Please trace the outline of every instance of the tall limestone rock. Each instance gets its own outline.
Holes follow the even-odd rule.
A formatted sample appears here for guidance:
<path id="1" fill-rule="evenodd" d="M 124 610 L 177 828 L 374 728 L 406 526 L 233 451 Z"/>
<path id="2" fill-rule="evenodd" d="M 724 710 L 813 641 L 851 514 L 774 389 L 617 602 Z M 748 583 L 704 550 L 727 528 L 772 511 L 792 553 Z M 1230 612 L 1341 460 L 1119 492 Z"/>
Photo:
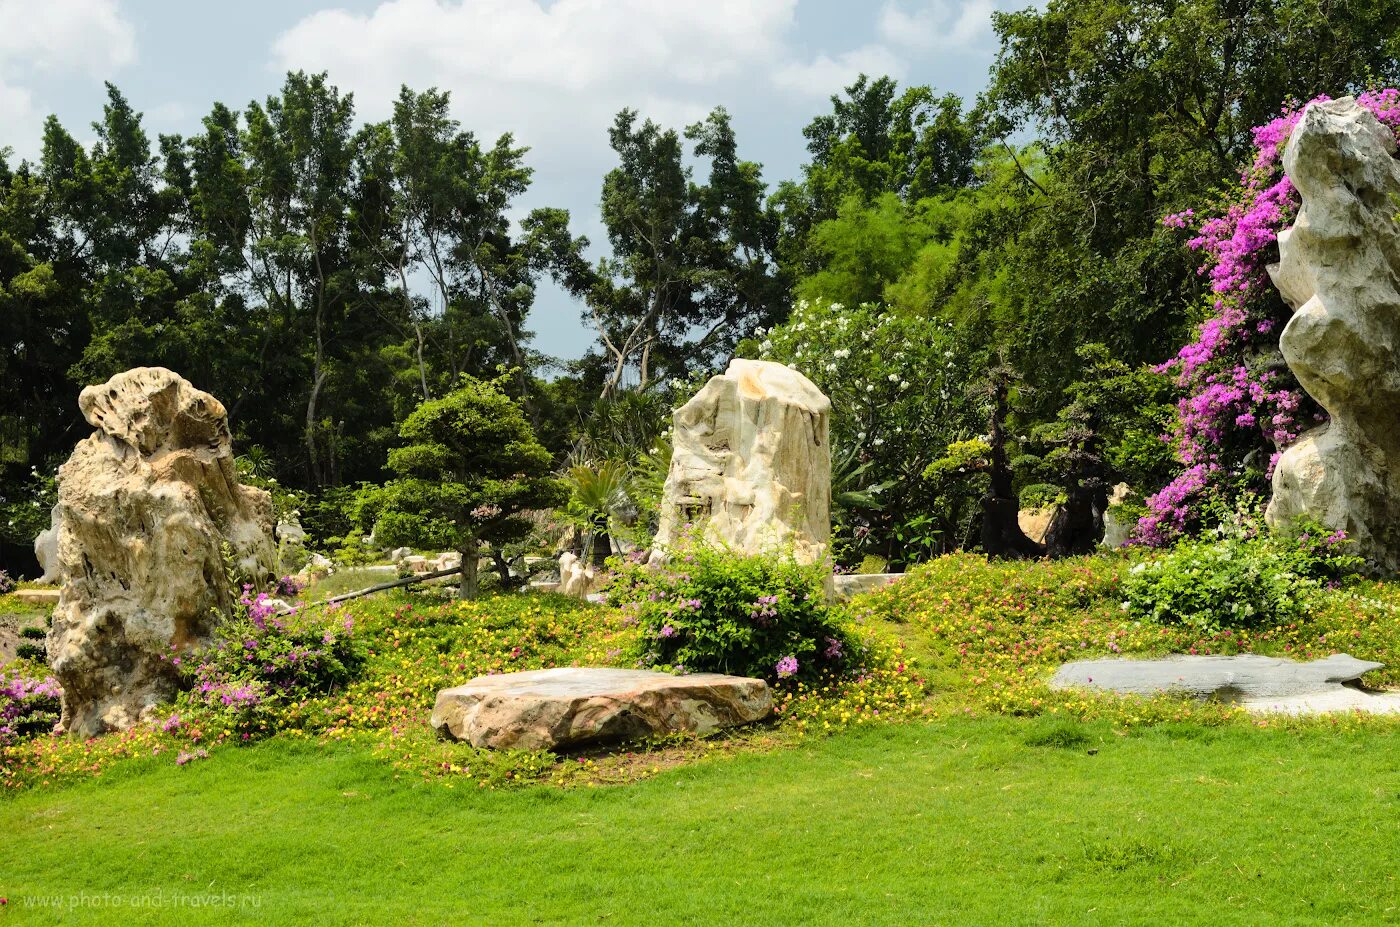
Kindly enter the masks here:
<path id="1" fill-rule="evenodd" d="M 226 544 L 241 574 L 259 581 L 271 578 L 276 564 L 271 499 L 265 492 L 238 484 L 226 411 L 220 402 L 164 368 L 135 368 L 80 393 L 80 410 L 97 431 L 80 443 L 58 473 L 57 550 L 63 584 L 48 640 L 49 661 L 64 691 L 61 727 L 80 737 L 126 728 L 145 718 L 175 690 L 176 673 L 168 658 L 208 643 L 230 602 L 223 549 Z"/>
<path id="2" fill-rule="evenodd" d="M 790 547 L 799 562 L 814 563 L 826 558 L 830 537 L 831 462 L 828 440 L 831 403 L 805 376 L 783 365 L 769 362 L 735 359 L 723 375 L 714 377 L 673 416 L 673 455 L 664 491 L 656 543 L 660 551 L 676 544 L 687 524 L 739 552 L 754 554 Z"/>
<path id="3" fill-rule="evenodd" d="M 1389 570 L 1400 569 L 1400 221 L 1400 165 L 1392 132 L 1350 97 L 1308 105 L 1290 138 L 1284 156 L 1284 170 L 1301 195 L 1302 207 L 1293 226 L 1279 235 L 1281 262 L 1269 270 L 1275 284 L 1295 311 L 1281 337 L 1282 354 L 1304 388 L 1330 415 L 1329 422 L 1306 433 L 1280 457 L 1273 479 L 1273 496 L 1267 514 L 1272 525 L 1306 514 L 1356 539 L 1361 553 Z"/>

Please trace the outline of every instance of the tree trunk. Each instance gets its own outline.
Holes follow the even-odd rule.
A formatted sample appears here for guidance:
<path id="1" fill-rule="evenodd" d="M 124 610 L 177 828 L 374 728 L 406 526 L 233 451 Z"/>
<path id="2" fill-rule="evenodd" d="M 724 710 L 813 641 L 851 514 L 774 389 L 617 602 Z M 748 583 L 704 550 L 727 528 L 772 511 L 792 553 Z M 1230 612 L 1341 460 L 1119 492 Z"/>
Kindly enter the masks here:
<path id="1" fill-rule="evenodd" d="M 462 561 L 461 577 L 459 585 L 458 598 L 463 600 L 476 599 L 479 587 L 478 575 L 480 551 L 476 543 L 464 545 L 465 549 L 461 551 Z"/>
<path id="2" fill-rule="evenodd" d="M 594 566 L 600 568 L 605 568 L 607 560 L 611 555 L 611 540 L 606 519 L 593 525 L 590 544 L 591 560 Z"/>
<path id="3" fill-rule="evenodd" d="M 318 399 L 326 378 L 326 372 L 321 368 L 318 359 L 317 368 L 307 404 L 305 434 L 305 441 L 312 484 L 319 489 L 324 483 L 316 442 Z"/>
<path id="4" fill-rule="evenodd" d="M 1014 559 L 1036 558 L 1044 554 L 1043 548 L 1024 534 L 1019 525 L 1019 498 L 1014 489 L 1013 476 L 1006 453 L 1004 423 L 1008 414 L 1009 388 L 1005 381 L 995 383 L 989 433 L 989 482 L 987 491 L 982 501 L 982 526 L 981 535 L 983 550 L 990 557 L 1004 557 Z"/>
<path id="5" fill-rule="evenodd" d="M 1067 501 L 1060 507 L 1046 533 L 1045 546 L 1047 555 L 1055 558 L 1093 553 L 1103 535 L 1103 520 L 1107 505 L 1107 494 L 1102 480 L 1090 479 L 1073 486 L 1067 492 Z"/>

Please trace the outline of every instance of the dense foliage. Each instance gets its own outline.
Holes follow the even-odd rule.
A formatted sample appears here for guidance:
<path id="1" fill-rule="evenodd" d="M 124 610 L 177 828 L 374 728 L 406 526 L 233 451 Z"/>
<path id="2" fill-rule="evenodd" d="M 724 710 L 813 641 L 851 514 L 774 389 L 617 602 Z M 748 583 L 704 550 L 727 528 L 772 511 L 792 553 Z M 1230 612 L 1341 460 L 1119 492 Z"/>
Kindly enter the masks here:
<path id="1" fill-rule="evenodd" d="M 365 656 L 353 640 L 353 619 L 312 622 L 296 613 L 284 614 L 267 593 L 255 593 L 246 586 L 230 619 L 220 626 L 220 642 L 199 652 L 168 657 L 179 668 L 190 689 L 182 698 L 184 705 L 197 706 L 227 723 L 227 729 L 245 739 L 271 733 L 291 715 L 307 711 L 322 698 L 344 687 L 357 674 Z M 168 732 L 182 725 L 179 704 L 174 715 L 163 724 Z"/>
<path id="2" fill-rule="evenodd" d="M 0 747 L 8 746 L 26 737 L 48 732 L 59 720 L 61 690 L 51 677 L 30 678 L 21 671 L 0 671 Z"/>
<path id="3" fill-rule="evenodd" d="M 842 673 L 861 663 L 862 655 L 844 627 L 840 612 L 828 604 L 822 566 L 803 566 L 788 558 L 776 556 L 741 556 L 693 539 L 670 552 L 667 564 L 658 569 L 639 562 L 619 564 L 607 592 L 610 602 L 620 608 L 626 620 L 640 629 L 641 665 L 687 672 L 719 672 L 773 680 L 812 680 Z"/>
<path id="4" fill-rule="evenodd" d="M 1125 609 L 1134 617 L 1160 624 L 1181 624 L 1204 634 L 1229 629 L 1269 627 L 1305 618 L 1315 606 L 1325 585 L 1334 587 L 1359 570 L 1363 561 L 1347 552 L 1349 545 L 1344 535 L 1315 524 L 1293 526 L 1293 531 L 1270 534 L 1257 517 L 1227 521 L 1201 539 L 1182 542 L 1161 556 L 1138 563 L 1131 568 L 1123 583 Z"/>
<path id="5" fill-rule="evenodd" d="M 375 534 L 380 543 L 443 547 L 460 552 L 463 564 L 460 597 L 473 598 L 477 591 L 477 567 L 483 544 L 499 559 L 503 544 L 524 539 L 532 525 L 521 512 L 560 505 L 567 499 L 564 484 L 550 475 L 550 455 L 536 438 L 520 406 L 506 393 L 508 375 L 490 382 L 464 376 L 458 388 L 442 398 L 423 402 L 404 422 L 399 431 L 405 445 L 389 452 L 389 467 L 398 477 L 363 495 L 363 504 L 372 517 Z"/>
<path id="6" fill-rule="evenodd" d="M 955 548 L 1021 556 L 1086 551 L 1099 531 L 1108 490 L 1127 482 L 1135 505 L 1153 497 L 1142 538 L 1158 544 L 1202 527 L 1205 502 L 1263 486 L 1273 455 L 1315 417 L 1273 349 L 1286 310 L 1261 275 L 1293 200 L 1277 158 L 1300 101 L 1352 92 L 1393 126 L 1400 45 L 1400 10 L 1384 2 L 1150 0 L 1052 0 L 1043 7 L 990 15 L 1000 48 L 986 87 L 974 100 L 872 74 L 858 77 L 803 129 L 809 155 L 798 176 L 772 183 L 742 149 L 723 107 L 686 126 L 665 126 L 627 108 L 604 128 L 616 161 L 600 180 L 601 258 L 558 208 L 518 209 L 533 180 L 527 153 L 509 134 L 485 141 L 454 119 L 446 92 L 403 88 L 386 120 L 367 124 L 325 75 L 290 73 L 277 93 L 238 110 L 216 102 L 193 135 L 151 138 L 127 99 L 113 87 L 88 145 L 50 118 L 36 162 L 0 161 L 0 384 L 14 400 L 0 415 L 0 565 L 29 573 L 29 540 L 44 525 L 53 468 L 84 430 L 72 400 L 80 387 L 137 364 L 170 365 L 226 403 L 251 479 L 276 487 L 279 511 L 304 515 L 314 545 L 360 556 L 355 486 L 408 479 L 390 457 L 413 410 L 505 365 L 514 371 L 499 388 L 518 404 L 555 470 L 580 466 L 616 477 L 623 491 L 579 526 L 580 550 L 611 527 L 645 543 L 664 459 L 667 413 L 736 351 L 791 362 L 832 393 L 837 407 L 838 556 L 843 564 L 909 564 Z M 547 278 L 574 296 L 597 338 L 576 363 L 559 364 L 532 351 L 528 321 L 537 286 Z M 1020 536 L 1016 495 L 1030 486 L 1036 499 L 1064 500 L 1064 515 L 1043 543 Z M 1176 230 L 1199 219 L 1206 275 Z M 1182 466 L 1171 480 L 1157 435 L 1169 429 Z M 1162 408 L 1180 400 L 1175 428 L 1163 422 Z"/>

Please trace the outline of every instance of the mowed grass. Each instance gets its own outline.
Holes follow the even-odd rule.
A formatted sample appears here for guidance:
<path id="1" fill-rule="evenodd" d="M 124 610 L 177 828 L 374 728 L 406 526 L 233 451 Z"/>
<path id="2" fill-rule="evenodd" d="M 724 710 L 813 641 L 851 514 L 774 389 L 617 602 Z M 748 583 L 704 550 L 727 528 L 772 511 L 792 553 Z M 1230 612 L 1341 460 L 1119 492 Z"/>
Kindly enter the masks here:
<path id="1" fill-rule="evenodd" d="M 1161 725 L 1122 735 L 1107 725 L 1051 719 L 981 718 L 868 727 L 770 752 L 711 758 L 625 787 L 465 790 L 402 779 L 360 747 L 274 740 L 182 766 L 138 760 L 70 789 L 26 791 L 0 802 L 0 922 L 100 924 L 445 924 L 772 925 L 776 924 L 1053 925 L 1088 924 L 1316 925 L 1400 923 L 1400 745 L 1392 733 Z"/>

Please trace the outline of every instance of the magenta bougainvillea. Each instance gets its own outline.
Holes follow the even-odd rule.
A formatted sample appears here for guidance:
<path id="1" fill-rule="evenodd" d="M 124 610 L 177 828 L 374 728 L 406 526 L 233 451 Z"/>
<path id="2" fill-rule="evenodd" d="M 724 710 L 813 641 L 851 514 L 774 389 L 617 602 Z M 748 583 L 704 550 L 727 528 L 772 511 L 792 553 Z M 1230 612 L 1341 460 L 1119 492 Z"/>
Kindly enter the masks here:
<path id="1" fill-rule="evenodd" d="M 1148 513 L 1138 522 L 1137 539 L 1152 546 L 1166 545 L 1198 522 L 1204 500 L 1250 472 L 1269 477 L 1281 451 L 1324 415 L 1304 393 L 1278 357 L 1278 339 L 1289 310 L 1275 292 L 1265 268 L 1276 257 L 1277 235 L 1296 217 L 1300 199 L 1282 168 L 1283 149 L 1306 104 L 1290 103 L 1279 117 L 1253 130 L 1254 154 L 1237 188 L 1221 208 L 1201 217 L 1190 209 L 1164 217 L 1165 227 L 1196 230 L 1187 245 L 1205 257 L 1200 270 L 1210 281 L 1210 308 L 1193 341 L 1159 369 L 1172 374 L 1183 391 L 1171 439 L 1185 468 L 1169 485 L 1147 499 Z M 1359 94 L 1357 101 L 1400 136 L 1400 89 L 1378 89 Z"/>

